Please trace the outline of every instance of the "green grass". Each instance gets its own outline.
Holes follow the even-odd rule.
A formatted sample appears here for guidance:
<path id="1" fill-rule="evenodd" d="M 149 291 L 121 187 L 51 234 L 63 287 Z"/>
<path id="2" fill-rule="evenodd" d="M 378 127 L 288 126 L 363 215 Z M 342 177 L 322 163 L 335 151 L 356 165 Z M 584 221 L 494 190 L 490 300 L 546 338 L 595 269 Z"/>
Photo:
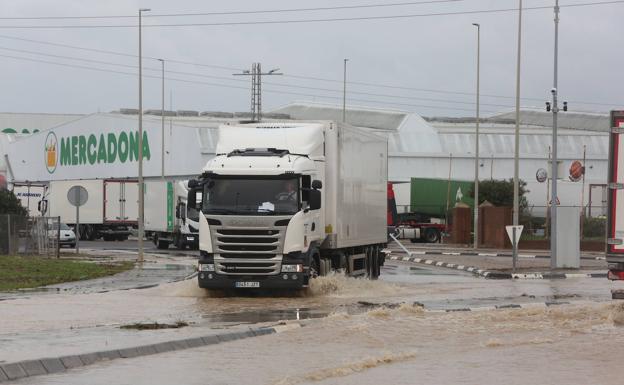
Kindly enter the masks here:
<path id="1" fill-rule="evenodd" d="M 126 262 L 115 264 L 101 264 L 72 260 L 47 258 L 36 256 L 0 256 L 0 291 L 5 291 L 26 288 L 32 288 L 59 283 L 91 279 L 116 274 L 133 268 L 134 264 L 131 262 Z"/>

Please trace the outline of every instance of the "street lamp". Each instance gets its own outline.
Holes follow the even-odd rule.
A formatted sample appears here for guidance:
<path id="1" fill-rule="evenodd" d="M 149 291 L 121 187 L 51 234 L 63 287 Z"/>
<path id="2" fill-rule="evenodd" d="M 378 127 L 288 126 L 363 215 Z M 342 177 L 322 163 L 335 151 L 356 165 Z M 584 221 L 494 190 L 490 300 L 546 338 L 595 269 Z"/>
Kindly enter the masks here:
<path id="1" fill-rule="evenodd" d="M 144 192 L 143 169 L 143 138 L 142 119 L 143 115 L 142 102 L 142 25 L 142 12 L 148 12 L 150 9 L 143 8 L 138 11 L 139 52 L 138 51 L 139 67 L 139 98 L 138 121 L 138 167 L 139 201 L 138 246 L 138 262 L 144 262 L 144 247 L 143 243 L 144 237 Z"/>
<path id="2" fill-rule="evenodd" d="M 519 0 L 518 29 L 517 63 L 516 84 L 515 138 L 514 155 L 514 175 L 513 198 L 513 225 L 514 225 L 512 234 L 514 239 L 513 246 L 513 250 L 512 263 L 513 267 L 512 271 L 515 272 L 518 254 L 518 247 L 517 242 L 515 242 L 517 227 L 519 222 L 519 136 L 520 114 L 520 85 L 521 63 L 521 48 L 522 14 L 522 0 Z"/>
<path id="3" fill-rule="evenodd" d="M 476 123 L 475 166 L 474 209 L 474 248 L 476 249 L 478 245 L 479 203 L 479 142 L 480 108 L 480 24 L 476 23 L 472 23 L 473 26 L 477 27 L 477 69 L 476 102 Z"/>
<path id="4" fill-rule="evenodd" d="M 344 63 L 343 83 L 343 122 L 346 122 L 346 87 L 347 67 L 347 63 L 349 59 L 344 58 Z"/>
<path id="5" fill-rule="evenodd" d="M 165 98 L 165 59 L 156 59 L 161 62 L 162 73 L 161 92 L 161 176 L 164 180 L 165 174 L 165 118 L 164 114 Z"/>

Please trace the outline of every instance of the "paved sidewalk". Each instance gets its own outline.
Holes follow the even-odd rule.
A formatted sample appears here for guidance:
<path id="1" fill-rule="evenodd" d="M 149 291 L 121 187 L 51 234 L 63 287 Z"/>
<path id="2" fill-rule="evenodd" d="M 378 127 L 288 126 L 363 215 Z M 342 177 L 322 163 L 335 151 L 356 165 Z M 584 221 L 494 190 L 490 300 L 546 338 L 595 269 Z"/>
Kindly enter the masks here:
<path id="1" fill-rule="evenodd" d="M 427 248 L 415 247 L 410 243 L 401 243 L 409 251 L 409 256 L 397 243 L 393 242 L 388 245 L 391 260 L 400 260 L 420 264 L 448 268 L 465 271 L 487 278 L 508 279 L 514 278 L 523 279 L 553 279 L 557 278 L 606 277 L 607 264 L 603 257 L 596 255 L 585 255 L 581 257 L 580 269 L 550 269 L 550 255 L 521 252 L 517 261 L 515 273 L 513 269 L 513 263 L 510 252 L 503 250 L 493 250 L 453 249 L 449 248 L 433 250 L 430 243 Z"/>

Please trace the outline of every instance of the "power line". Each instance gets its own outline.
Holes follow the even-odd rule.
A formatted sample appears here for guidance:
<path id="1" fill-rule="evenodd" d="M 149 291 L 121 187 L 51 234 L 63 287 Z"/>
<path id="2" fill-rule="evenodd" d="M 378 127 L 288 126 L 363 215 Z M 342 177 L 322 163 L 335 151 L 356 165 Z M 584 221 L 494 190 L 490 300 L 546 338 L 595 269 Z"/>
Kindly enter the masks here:
<path id="1" fill-rule="evenodd" d="M 126 68 L 137 69 L 136 65 L 132 65 L 99 60 L 91 59 L 62 55 L 51 54 L 27 50 L 4 47 L 0 46 L 0 50 L 16 52 L 49 57 L 53 58 L 80 61 L 84 62 L 108 65 Z M 444 103 L 470 105 L 474 105 L 474 102 L 459 101 L 455 100 L 427 98 L 420 97 L 373 93 L 356 91 L 350 91 L 351 94 L 379 97 L 401 99 L 439 102 Z M 166 72 L 173 74 L 224 80 L 232 82 L 241 82 L 246 84 L 249 83 L 245 80 L 228 77 L 210 75 L 192 72 L 169 70 Z M 269 82 L 264 83 L 273 86 L 331 92 L 341 92 L 341 90 L 336 89 L 298 85 Z M 514 106 L 508 105 L 482 103 L 482 105 L 497 107 L 509 108 Z M 144 67 L 144 70 L 159 72 L 162 70 L 158 68 Z M 19 58 L 14 56 L 14 59 Z"/>
<path id="2" fill-rule="evenodd" d="M 40 44 L 73 49 L 97 53 L 108 54 L 118 56 L 135 58 L 138 57 L 137 55 L 123 52 L 99 49 L 65 44 L 52 42 L 18 37 L 5 35 L 0 35 L 0 38 L 31 43 Z M 190 65 L 232 71 L 239 71 L 242 69 L 239 68 L 224 66 L 210 64 L 198 63 L 171 59 L 167 59 L 167 63 L 172 63 Z M 160 58 L 143 55 L 144 60 L 145 59 L 159 60 Z"/>
<path id="3" fill-rule="evenodd" d="M 494 9 L 463 11 L 397 15 L 377 16 L 344 17 L 332 18 L 302 19 L 280 20 L 252 21 L 215 22 L 209 23 L 181 23 L 159 24 L 143 24 L 144 28 L 188 27 L 213 26 L 263 25 L 294 24 L 302 23 L 335 22 L 373 20 L 409 19 L 410 18 L 444 16 L 503 13 L 519 11 L 517 8 L 506 8 L 504 9 Z M 116 24 L 82 25 L 75 24 L 73 25 L 0 25 L 0 29 L 84 29 L 107 28 L 137 28 L 138 26 L 134 24 Z M 624 0 L 613 0 L 608 1 L 581 3 L 564 5 L 560 5 L 560 8 L 592 6 L 615 4 L 619 4 L 624 3 Z M 553 6 L 536 6 L 523 8 L 523 11 L 536 10 L 551 9 Z"/>
<path id="4" fill-rule="evenodd" d="M 12 40 L 59 47 L 112 55 L 126 57 L 136 58 L 138 55 L 123 52 L 92 48 L 39 40 L 23 38 L 0 34 L 0 38 Z M 356 81 L 348 81 L 347 84 L 357 85 L 371 87 L 412 91 L 469 96 L 473 96 L 472 92 L 445 90 L 413 87 L 376 83 Z M 193 62 L 171 59 L 166 59 L 168 63 L 172 63 L 231 71 L 243 71 L 239 68 L 210 64 Z M 343 80 L 330 79 L 318 77 L 299 75 L 285 74 L 284 77 L 306 80 L 319 81 L 342 84 Z M 620 107 L 622 105 L 602 102 L 596 102 L 578 101 L 570 100 L 570 102 L 579 105 L 614 106 Z M 493 98 L 510 99 L 516 99 L 512 96 L 490 94 L 481 94 L 481 96 Z M 174 72 L 185 75 L 201 76 L 209 78 L 222 79 L 227 79 L 224 77 L 192 74 L 179 71 Z M 522 100 L 543 102 L 543 98 L 535 98 L 523 97 Z M 102 61 L 98 63 L 105 64 L 123 66 L 129 66 Z M 8 49 L 19 52 L 35 53 L 31 51 L 12 49 Z M 157 60 L 160 58 L 145 56 L 144 58 Z M 76 60 L 90 61 L 88 59 L 82 59 L 67 57 Z M 37 53 L 37 54 L 55 57 L 56 55 Z M 504 107 L 501 105 L 493 105 L 491 106 Z M 309 88 L 302 85 L 301 88 Z M 277 82 L 273 85 L 279 85 Z"/>
<path id="5" fill-rule="evenodd" d="M 63 67 L 83 69 L 93 71 L 118 74 L 130 76 L 138 76 L 138 74 L 133 72 L 127 72 L 81 65 L 56 62 L 45 60 L 8 55 L 0 55 L 0 57 L 34 62 L 55 65 Z M 465 108 L 425 105 L 402 103 L 390 102 L 366 99 L 350 98 L 350 100 L 359 102 L 380 104 L 394 106 L 401 106 L 417 108 L 425 108 L 449 111 L 450 110 L 468 111 L 472 112 L 474 110 Z M 166 80 L 190 84 L 198 84 L 224 88 L 237 89 L 248 91 L 249 87 L 231 85 L 202 81 L 183 79 L 172 77 L 165 77 Z M 342 98 L 337 96 L 322 95 L 279 90 L 264 89 L 265 92 L 325 99 L 342 100 Z M 162 80 L 161 76 L 153 75 L 143 75 L 144 77 Z M 497 111 L 485 111 L 489 113 L 494 113 Z"/>
<path id="6" fill-rule="evenodd" d="M 29 39 L 6 35 L 0 35 L 0 38 L 5 39 L 72 49 L 118 56 L 136 58 L 137 55 L 124 52 L 106 50 L 40 40 Z M 380 88 L 410 91 L 424 92 L 468 96 L 474 96 L 472 92 L 468 92 L 403 86 L 388 84 L 354 81 L 347 81 L 348 84 Z M 108 62 L 60 55 L 46 54 L 37 52 L 3 47 L 2 49 L 18 52 L 28 53 L 61 58 L 112 65 L 130 68 L 135 68 L 137 67 Z M 231 71 L 242 71 L 240 68 L 233 67 L 171 59 L 166 59 L 168 63 L 172 63 Z M 311 76 L 284 74 L 284 77 L 306 80 L 319 81 L 333 83 L 342 84 L 343 80 L 330 79 Z M 183 75 L 198 76 L 217 79 L 238 80 L 220 76 L 216 76 L 179 71 L 175 71 L 169 70 L 168 72 Z M 620 107 L 620 104 L 613 104 L 602 102 L 591 102 L 570 100 L 570 102 L 579 105 L 614 106 Z M 481 94 L 481 96 L 493 98 L 508 99 L 516 99 L 512 96 L 490 94 Z M 544 98 L 533 98 L 523 97 L 521 100 L 542 102 Z M 299 86 L 299 88 L 315 89 L 315 87 Z M 508 107 L 503 105 L 490 104 L 490 106 L 501 107 Z M 144 58 L 158 60 L 156 57 L 144 56 Z M 430 99 L 420 98 L 423 100 L 435 101 L 435 99 Z M 278 83 L 273 83 L 273 85 L 287 86 Z M 158 69 L 146 68 L 148 70 L 152 70 L 156 71 Z M 318 90 L 328 90 L 320 88 Z"/>
<path id="7" fill-rule="evenodd" d="M 465 1 L 466 0 L 427 0 L 425 1 L 399 2 L 395 3 L 367 4 L 341 6 L 325 7 L 297 8 L 262 10 L 240 11 L 193 12 L 181 13 L 155 14 L 147 14 L 143 16 L 147 18 L 170 17 L 207 16 L 238 15 L 251 14 L 286 13 L 320 11 L 362 9 L 381 8 L 418 5 L 446 3 Z M 95 16 L 45 16 L 23 17 L 0 17 L 0 20 L 49 20 L 82 19 L 107 19 L 130 18 L 136 18 L 136 15 L 109 15 Z"/>

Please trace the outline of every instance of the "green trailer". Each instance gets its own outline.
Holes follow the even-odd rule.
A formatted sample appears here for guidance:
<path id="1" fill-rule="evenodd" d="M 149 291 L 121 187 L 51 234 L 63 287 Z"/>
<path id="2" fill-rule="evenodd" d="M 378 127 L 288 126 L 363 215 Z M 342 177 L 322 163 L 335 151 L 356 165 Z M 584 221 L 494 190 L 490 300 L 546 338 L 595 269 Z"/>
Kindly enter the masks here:
<path id="1" fill-rule="evenodd" d="M 425 178 L 411 178 L 410 195 L 410 212 L 432 217 L 445 218 L 447 209 L 451 209 L 459 202 L 466 204 L 472 208 L 474 204 L 474 199 L 469 196 L 474 186 L 474 181 L 467 181 Z"/>

